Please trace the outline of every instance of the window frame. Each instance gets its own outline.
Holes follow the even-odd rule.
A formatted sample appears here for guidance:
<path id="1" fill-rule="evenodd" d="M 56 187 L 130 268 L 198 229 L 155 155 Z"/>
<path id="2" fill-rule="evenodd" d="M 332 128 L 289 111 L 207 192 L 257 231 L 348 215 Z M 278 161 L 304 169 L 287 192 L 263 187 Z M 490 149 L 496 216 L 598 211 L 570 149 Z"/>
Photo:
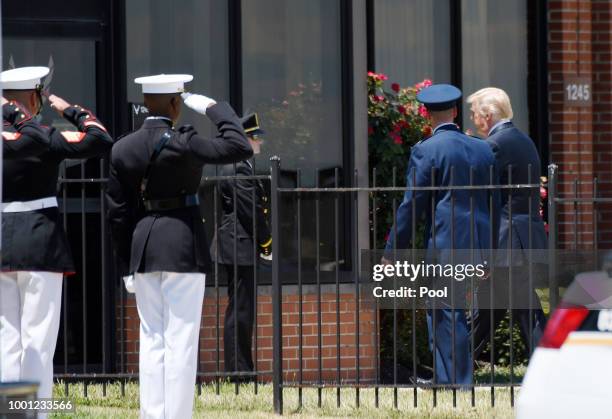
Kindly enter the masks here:
<path id="1" fill-rule="evenodd" d="M 525 88 L 527 92 L 527 101 L 529 109 L 529 134 L 534 141 L 539 152 L 542 163 L 542 175 L 546 174 L 547 166 L 550 159 L 548 143 L 549 136 L 548 121 L 548 80 L 547 39 L 548 33 L 547 22 L 548 0 L 536 1 L 523 0 L 527 6 L 527 50 L 528 84 Z M 450 0 L 450 23 L 451 21 L 450 36 L 451 78 L 453 84 L 462 89 L 462 4 L 462 0 Z M 377 71 L 375 59 L 375 0 L 366 0 L 367 20 L 367 45 L 368 67 L 369 71 Z M 463 120 L 462 107 L 458 107 L 458 120 Z"/>

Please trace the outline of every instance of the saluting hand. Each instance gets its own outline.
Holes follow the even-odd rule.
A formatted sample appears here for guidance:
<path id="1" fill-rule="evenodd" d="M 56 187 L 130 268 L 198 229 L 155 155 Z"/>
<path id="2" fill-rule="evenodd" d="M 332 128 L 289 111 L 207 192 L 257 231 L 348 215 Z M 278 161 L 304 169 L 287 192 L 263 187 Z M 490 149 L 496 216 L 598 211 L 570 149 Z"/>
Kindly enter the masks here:
<path id="1" fill-rule="evenodd" d="M 180 94 L 186 106 L 198 113 L 205 115 L 208 108 L 216 104 L 215 100 L 203 95 L 189 93 L 187 92 Z"/>
<path id="2" fill-rule="evenodd" d="M 63 99 L 55 95 L 51 94 L 48 98 L 51 108 L 55 110 L 59 115 L 63 114 L 64 110 L 71 106 L 70 104 Z"/>

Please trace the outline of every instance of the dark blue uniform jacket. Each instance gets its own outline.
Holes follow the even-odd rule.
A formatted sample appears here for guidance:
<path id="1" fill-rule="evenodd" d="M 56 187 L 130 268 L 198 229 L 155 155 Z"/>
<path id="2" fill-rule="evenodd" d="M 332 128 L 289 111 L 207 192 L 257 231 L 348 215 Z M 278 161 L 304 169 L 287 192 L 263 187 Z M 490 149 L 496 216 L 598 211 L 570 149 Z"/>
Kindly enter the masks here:
<path id="1" fill-rule="evenodd" d="M 494 208 L 498 206 L 498 198 L 491 199 L 492 192 L 485 189 L 463 190 L 447 190 L 441 189 L 434 192 L 407 190 L 397 213 L 395 226 L 391 229 L 385 252 L 390 254 L 393 248 L 404 249 L 409 247 L 413 231 L 413 204 L 416 216 L 415 225 L 423 216 L 426 220 L 425 241 L 427 249 L 442 249 L 439 262 L 446 263 L 450 258 L 450 249 L 490 249 L 496 242 L 495 234 L 492 235 L 491 224 L 496 225 L 499 211 Z M 440 187 L 497 184 L 497 176 L 494 155 L 486 142 L 463 134 L 455 124 L 445 124 L 437 128 L 431 137 L 416 144 L 412 149 L 407 171 L 407 187 L 436 186 Z M 474 258 L 474 262 L 479 263 L 487 259 L 487 255 L 478 251 Z M 489 207 L 493 203 L 492 213 Z"/>

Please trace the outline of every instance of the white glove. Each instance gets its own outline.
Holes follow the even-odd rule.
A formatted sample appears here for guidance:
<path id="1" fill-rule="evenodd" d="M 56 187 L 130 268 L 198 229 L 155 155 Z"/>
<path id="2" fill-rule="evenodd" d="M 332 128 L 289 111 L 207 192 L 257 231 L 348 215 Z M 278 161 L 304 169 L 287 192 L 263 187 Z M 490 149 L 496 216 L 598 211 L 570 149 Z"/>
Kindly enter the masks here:
<path id="1" fill-rule="evenodd" d="M 268 254 L 270 255 L 265 255 L 264 253 L 260 253 L 260 258 L 267 261 L 272 261 L 273 257 L 272 258 L 272 253 Z"/>
<path id="2" fill-rule="evenodd" d="M 181 96 L 184 101 L 185 105 L 200 114 L 205 115 L 208 107 L 212 105 L 216 104 L 216 101 L 210 98 L 203 95 L 188 93 L 186 92 L 181 94 Z"/>
<path id="3" fill-rule="evenodd" d="M 126 289 L 128 293 L 133 293 L 135 292 L 134 279 L 133 275 L 128 275 L 130 276 L 124 276 L 123 279 L 125 286 Z"/>

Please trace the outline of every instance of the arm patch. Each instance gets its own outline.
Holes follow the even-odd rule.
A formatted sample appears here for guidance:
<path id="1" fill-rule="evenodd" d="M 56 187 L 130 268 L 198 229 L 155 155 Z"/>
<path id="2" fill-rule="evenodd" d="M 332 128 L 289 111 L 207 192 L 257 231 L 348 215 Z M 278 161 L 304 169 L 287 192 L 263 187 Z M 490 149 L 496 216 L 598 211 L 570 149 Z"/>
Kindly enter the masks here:
<path id="1" fill-rule="evenodd" d="M 3 131 L 2 134 L 3 139 L 9 141 L 13 141 L 17 140 L 21 137 L 21 133 L 16 133 Z"/>
<path id="2" fill-rule="evenodd" d="M 83 132 L 71 131 L 62 131 L 61 134 L 67 142 L 72 143 L 76 143 L 81 142 L 86 135 L 87 134 Z"/>

